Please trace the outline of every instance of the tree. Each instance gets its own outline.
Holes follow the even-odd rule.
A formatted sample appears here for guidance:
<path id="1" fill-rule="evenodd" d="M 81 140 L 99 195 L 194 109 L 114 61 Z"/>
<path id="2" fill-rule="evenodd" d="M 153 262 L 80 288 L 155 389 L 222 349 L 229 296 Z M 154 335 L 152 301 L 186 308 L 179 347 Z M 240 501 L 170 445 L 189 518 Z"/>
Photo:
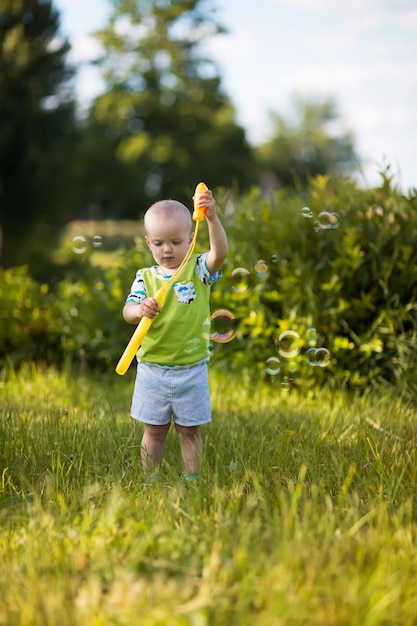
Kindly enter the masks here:
<path id="1" fill-rule="evenodd" d="M 125 165 L 134 184 L 136 201 L 131 197 L 125 206 L 124 217 L 136 217 L 141 206 L 158 197 L 171 196 L 188 198 L 196 183 L 202 178 L 214 186 L 238 183 L 243 189 L 246 185 L 251 163 L 251 152 L 246 140 L 244 130 L 235 123 L 235 109 L 221 88 L 221 80 L 214 64 L 202 54 L 203 41 L 209 36 L 214 36 L 222 32 L 205 0 L 112 0 L 114 8 L 109 27 L 96 34 L 105 49 L 102 62 L 103 71 L 108 87 L 107 91 L 96 99 L 91 110 L 90 121 L 101 133 L 109 151 L 113 148 L 115 161 Z"/>
<path id="2" fill-rule="evenodd" d="M 271 114 L 274 129 L 272 139 L 257 147 L 256 152 L 257 161 L 261 171 L 261 178 L 276 186 L 293 186 L 298 183 L 305 184 L 312 176 L 328 174 L 339 176 L 351 174 L 356 168 L 358 163 L 354 150 L 354 144 L 352 134 L 341 127 L 335 103 L 331 99 L 320 102 L 308 101 L 296 96 L 293 103 L 294 117 L 291 121 L 276 113 Z"/>
<path id="3" fill-rule="evenodd" d="M 55 237 L 69 210 L 71 191 L 69 184 L 70 148 L 73 137 L 74 108 L 67 82 L 73 72 L 64 63 L 70 45 L 58 36 L 59 18 L 51 3 L 43 0 L 0 0 L 0 218 L 1 240 L 0 265 L 9 266 L 29 262 L 35 266 L 45 254 L 46 245 Z"/>

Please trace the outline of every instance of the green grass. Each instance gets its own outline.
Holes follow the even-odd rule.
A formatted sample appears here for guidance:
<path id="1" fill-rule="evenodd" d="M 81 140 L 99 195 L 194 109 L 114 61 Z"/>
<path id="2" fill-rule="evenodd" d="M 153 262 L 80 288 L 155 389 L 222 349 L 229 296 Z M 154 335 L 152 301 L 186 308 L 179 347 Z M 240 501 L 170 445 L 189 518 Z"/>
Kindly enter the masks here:
<path id="1" fill-rule="evenodd" d="M 183 485 L 175 433 L 169 433 L 161 482 L 147 482 L 139 467 L 141 427 L 128 416 L 134 374 L 130 371 L 123 377 L 26 367 L 18 373 L 5 370 L 0 380 L 0 445 L 2 474 L 0 500 L 0 625 L 106 626 L 110 625 L 173 626 L 396 625 L 417 624 L 417 585 L 416 514 L 417 458 L 416 409 L 397 398 L 373 395 L 357 397 L 326 391 L 284 393 L 280 387 L 245 377 L 227 379 L 211 370 L 213 423 L 204 429 L 205 451 L 203 476 L 199 484 Z"/>

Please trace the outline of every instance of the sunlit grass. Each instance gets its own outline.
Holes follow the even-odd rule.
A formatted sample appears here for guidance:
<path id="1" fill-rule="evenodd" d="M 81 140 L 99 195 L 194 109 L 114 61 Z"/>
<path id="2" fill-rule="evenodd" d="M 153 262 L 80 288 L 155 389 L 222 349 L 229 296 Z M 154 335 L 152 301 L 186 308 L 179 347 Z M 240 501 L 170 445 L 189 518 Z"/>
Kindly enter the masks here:
<path id="1" fill-rule="evenodd" d="M 213 424 L 204 429 L 205 449 L 204 470 L 199 484 L 183 485 L 175 433 L 169 434 L 161 482 L 151 482 L 143 476 L 138 463 L 141 427 L 128 417 L 133 376 L 75 374 L 69 368 L 60 373 L 28 366 L 18 373 L 4 372 L 0 382 L 0 437 L 2 468 L 0 503 L 0 624 L 10 626 L 32 624 L 88 625 L 133 624 L 264 626 L 303 624 L 411 625 L 417 622 L 416 488 L 417 464 L 415 408 L 389 396 L 350 397 L 341 393 L 311 391 L 307 396 L 248 378 L 220 376 L 211 370 Z"/>

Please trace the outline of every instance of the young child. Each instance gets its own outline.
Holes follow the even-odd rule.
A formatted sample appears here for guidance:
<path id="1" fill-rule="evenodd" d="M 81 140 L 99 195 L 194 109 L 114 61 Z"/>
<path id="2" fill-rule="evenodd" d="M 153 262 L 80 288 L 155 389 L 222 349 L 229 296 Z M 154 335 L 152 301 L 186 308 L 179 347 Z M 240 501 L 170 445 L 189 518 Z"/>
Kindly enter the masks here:
<path id="1" fill-rule="evenodd" d="M 156 265 L 138 271 L 123 309 L 123 317 L 128 323 L 137 324 L 144 315 L 154 320 L 137 353 L 137 372 L 130 415 L 145 424 L 141 446 L 142 469 L 146 472 L 157 473 L 163 458 L 165 440 L 172 420 L 179 437 L 185 478 L 198 478 L 202 456 L 201 425 L 211 421 L 211 408 L 209 391 L 207 363 L 209 359 L 210 305 L 210 286 L 221 278 L 221 267 L 229 250 L 227 236 L 216 212 L 216 204 L 211 190 L 206 190 L 196 200 L 196 208 L 204 208 L 210 243 L 210 250 L 202 254 L 193 254 L 178 277 L 178 281 L 168 290 L 162 308 L 153 296 L 165 281 L 169 280 L 181 263 L 186 254 L 193 237 L 193 223 L 190 212 L 185 205 L 174 200 L 165 200 L 154 203 L 144 215 L 145 239 L 155 261 Z"/>

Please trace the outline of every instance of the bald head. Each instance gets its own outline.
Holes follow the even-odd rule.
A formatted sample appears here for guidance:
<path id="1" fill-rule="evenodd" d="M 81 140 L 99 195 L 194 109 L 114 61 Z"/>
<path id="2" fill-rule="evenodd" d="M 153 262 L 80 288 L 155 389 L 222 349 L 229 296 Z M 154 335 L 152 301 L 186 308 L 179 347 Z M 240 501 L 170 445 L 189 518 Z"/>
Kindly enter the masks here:
<path id="1" fill-rule="evenodd" d="M 162 226 L 168 222 L 172 223 L 175 222 L 181 227 L 191 232 L 192 228 L 192 222 L 191 213 L 185 205 L 175 200 L 163 200 L 155 203 L 147 210 L 144 216 L 144 223 L 146 234 L 155 227 Z"/>
<path id="2" fill-rule="evenodd" d="M 146 212 L 144 217 L 145 233 L 145 240 L 157 264 L 163 269 L 165 273 L 171 274 L 181 263 L 186 254 L 193 237 L 192 228 L 192 221 L 191 214 L 185 205 L 177 201 L 171 200 L 165 200 L 153 204 Z"/>

